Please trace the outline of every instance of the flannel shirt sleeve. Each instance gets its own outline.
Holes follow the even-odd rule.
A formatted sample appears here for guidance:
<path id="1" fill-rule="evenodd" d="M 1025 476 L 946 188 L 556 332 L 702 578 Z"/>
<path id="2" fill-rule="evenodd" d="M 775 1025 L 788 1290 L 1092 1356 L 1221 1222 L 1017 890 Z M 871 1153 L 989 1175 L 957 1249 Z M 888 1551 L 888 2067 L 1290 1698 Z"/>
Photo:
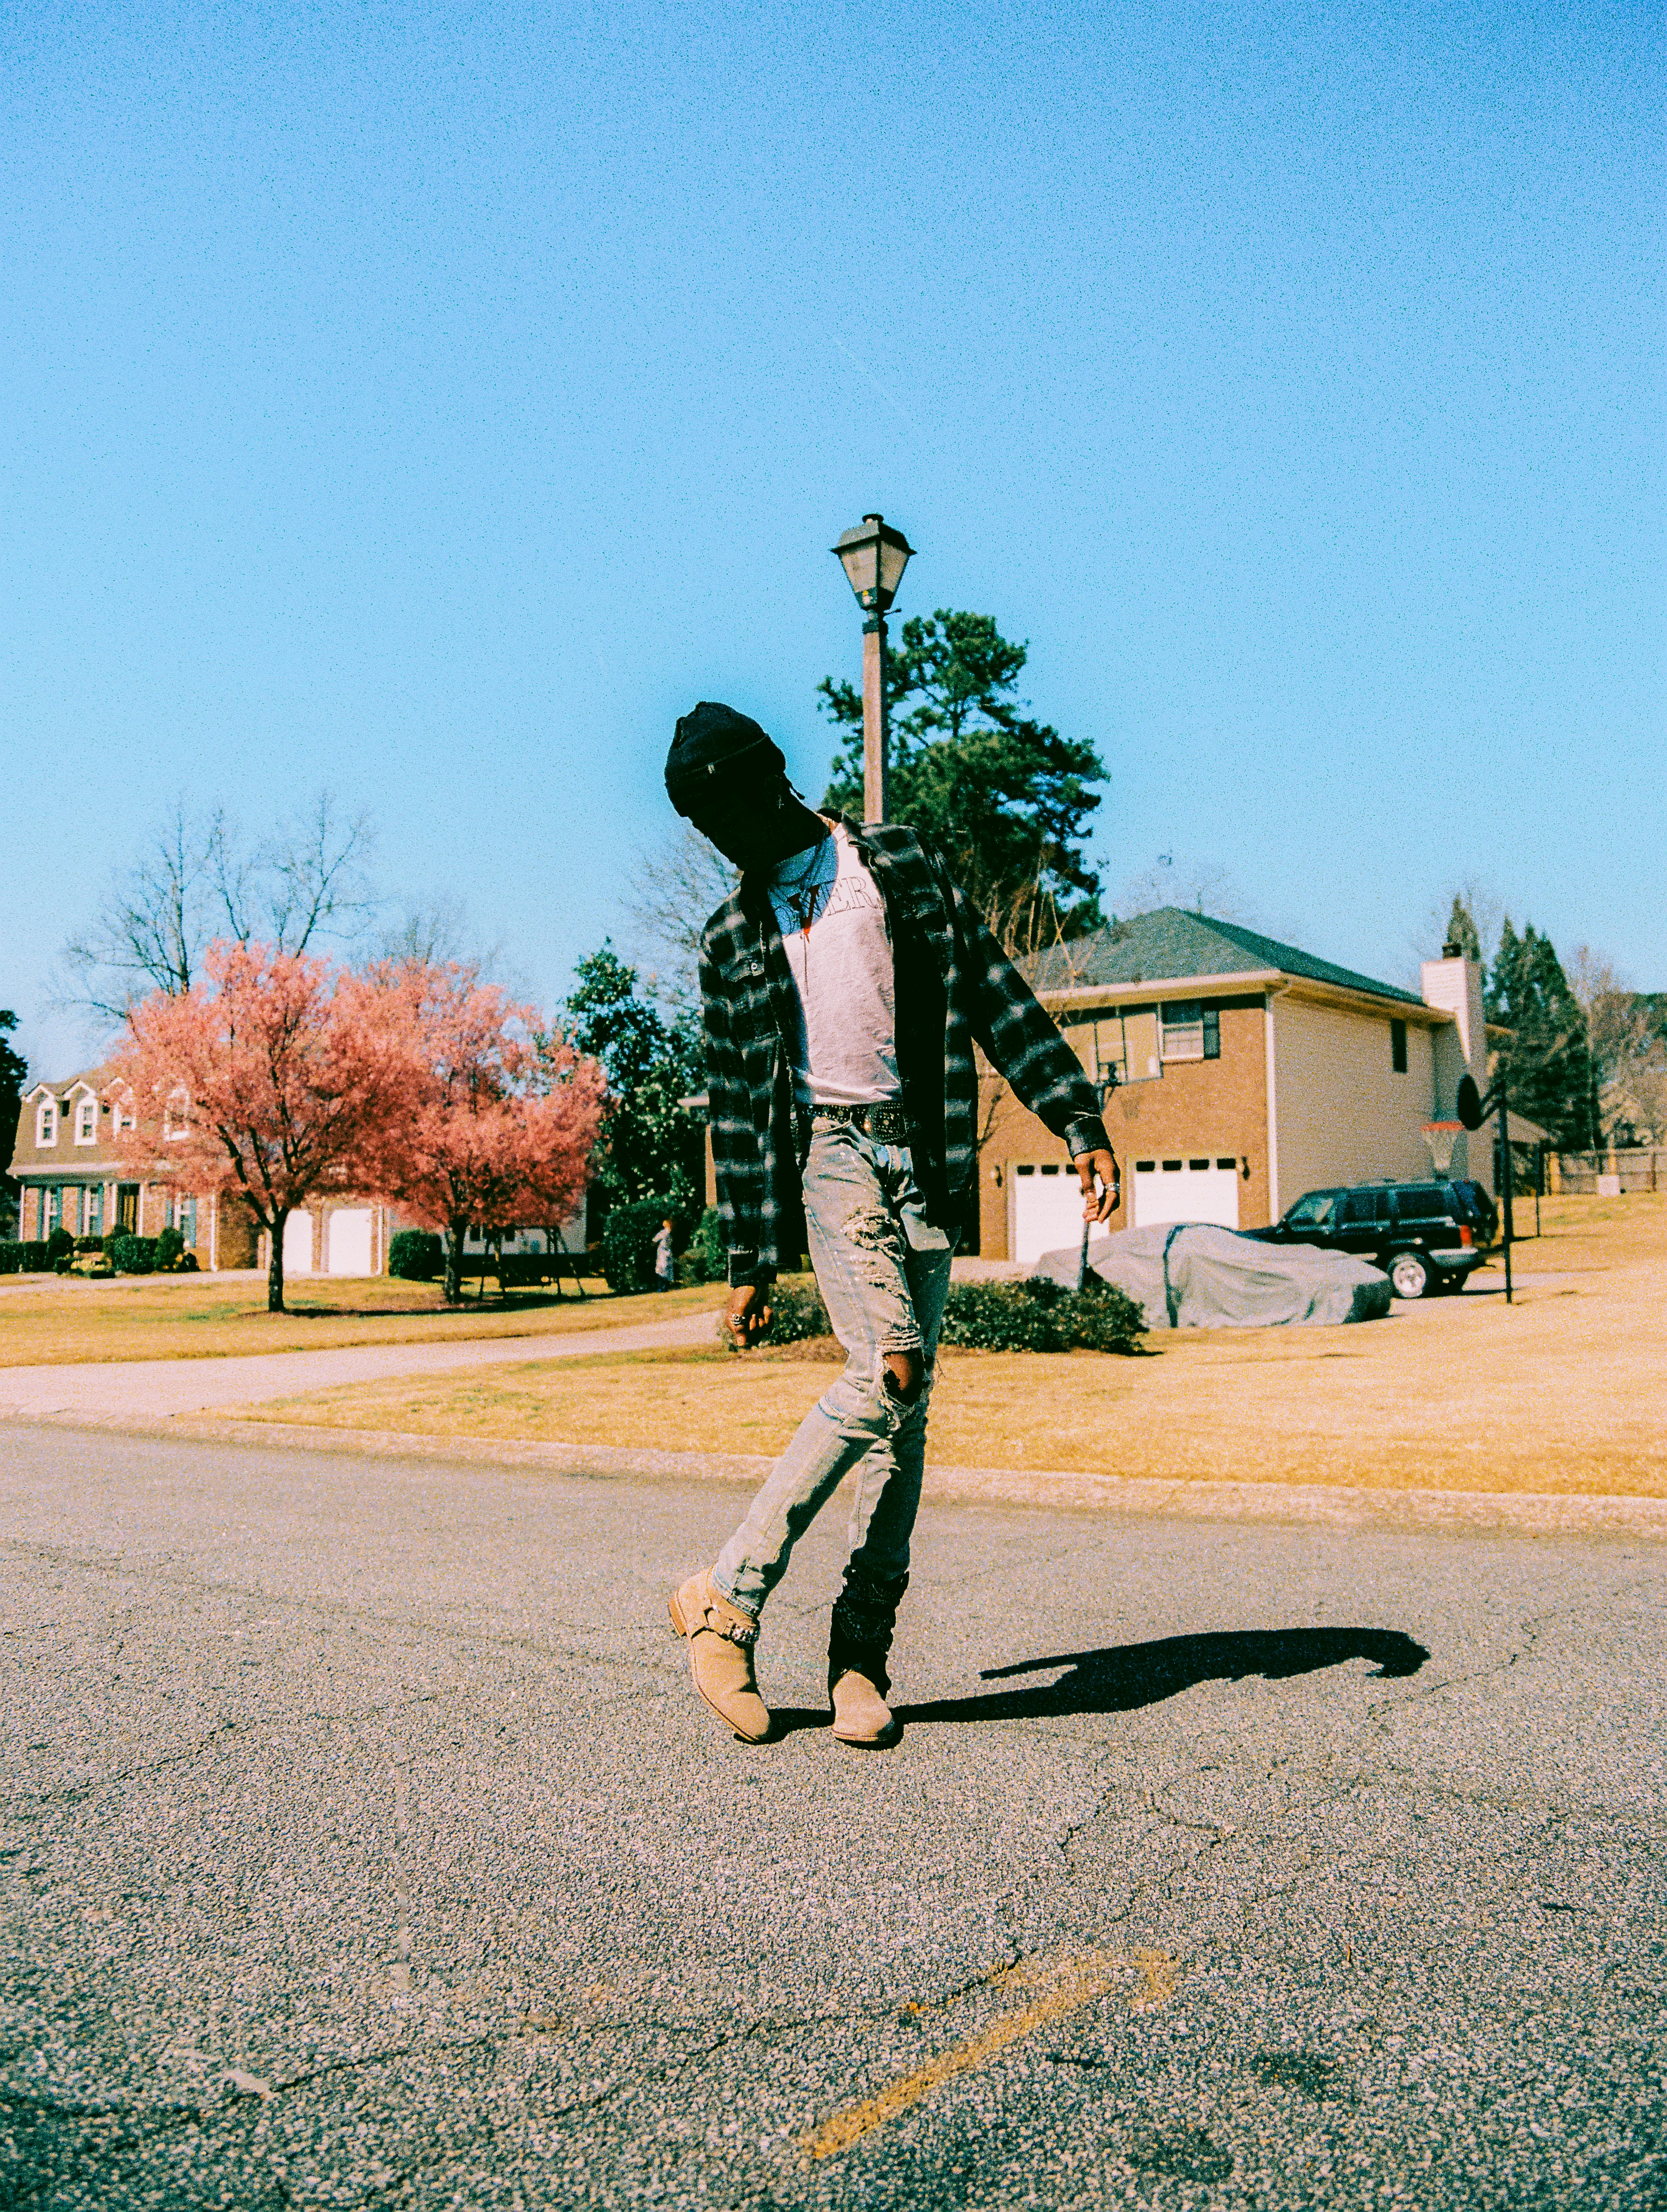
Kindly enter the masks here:
<path id="1" fill-rule="evenodd" d="M 743 1066 L 733 1040 L 729 1005 L 715 964 L 703 947 L 700 972 L 709 1127 L 715 1162 L 718 1212 L 727 1253 L 727 1280 L 732 1285 L 770 1281 L 775 1270 L 760 1267 L 758 1254 L 765 1180 Z"/>
<path id="2" fill-rule="evenodd" d="M 952 881 L 948 884 L 957 932 L 961 940 L 970 988 L 973 1036 L 1022 1103 L 1066 1143 L 1072 1157 L 1110 1147 L 1096 1090 L 1056 1026 L 965 894 Z"/>

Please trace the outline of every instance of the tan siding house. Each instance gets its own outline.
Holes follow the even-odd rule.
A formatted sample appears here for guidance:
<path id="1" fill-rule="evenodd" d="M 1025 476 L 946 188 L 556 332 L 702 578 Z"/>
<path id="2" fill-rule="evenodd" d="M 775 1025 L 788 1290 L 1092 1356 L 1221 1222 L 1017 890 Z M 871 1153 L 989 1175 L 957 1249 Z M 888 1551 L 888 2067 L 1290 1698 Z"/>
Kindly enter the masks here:
<path id="1" fill-rule="evenodd" d="M 1448 1171 L 1491 1182 L 1491 1152 L 1434 1127 L 1452 1121 L 1457 1083 L 1467 1070 L 1486 1085 L 1480 969 L 1462 959 L 1427 963 L 1422 996 L 1347 969 L 1236 925 L 1163 908 L 1049 951 L 1029 964 L 1033 988 L 1106 1096 L 1105 1118 L 1124 1177 L 1118 1228 L 1188 1220 L 1244 1229 L 1267 1224 L 1307 1189 L 1349 1182 L 1428 1176 L 1453 1145 Z M 988 1072 L 980 1172 L 979 1249 L 985 1257 L 1029 1260 L 1080 1233 L 1080 1194 L 1063 1146 Z"/>

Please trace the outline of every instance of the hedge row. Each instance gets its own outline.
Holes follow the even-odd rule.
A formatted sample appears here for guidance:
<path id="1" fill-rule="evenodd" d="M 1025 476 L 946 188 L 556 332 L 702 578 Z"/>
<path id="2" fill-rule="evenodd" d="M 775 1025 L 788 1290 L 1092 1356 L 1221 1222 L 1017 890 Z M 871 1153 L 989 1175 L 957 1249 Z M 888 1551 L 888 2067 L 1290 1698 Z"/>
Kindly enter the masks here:
<path id="1" fill-rule="evenodd" d="M 983 1350 L 1059 1352 L 1079 1349 L 1125 1354 L 1140 1352 L 1144 1325 L 1141 1306 L 1118 1289 L 1096 1282 L 1080 1291 L 1068 1291 L 1045 1278 L 1023 1281 L 961 1284 L 952 1287 L 945 1308 L 940 1340 L 946 1346 Z M 814 1283 L 802 1279 L 778 1279 L 770 1292 L 770 1321 L 761 1341 L 782 1346 L 831 1333 L 828 1315 Z M 726 1321 L 721 1318 L 719 1333 L 725 1342 L 733 1344 Z"/>
<path id="2" fill-rule="evenodd" d="M 155 1238 L 142 1238 L 121 1231 L 104 1237 L 75 1238 L 60 1228 L 46 1240 L 0 1240 L 0 1275 L 42 1272 L 66 1273 L 80 1267 L 83 1272 L 106 1272 L 97 1265 L 102 1259 L 110 1273 L 146 1274 L 155 1272 L 196 1272 L 198 1264 L 194 1255 L 186 1250 L 180 1231 L 166 1229 Z"/>

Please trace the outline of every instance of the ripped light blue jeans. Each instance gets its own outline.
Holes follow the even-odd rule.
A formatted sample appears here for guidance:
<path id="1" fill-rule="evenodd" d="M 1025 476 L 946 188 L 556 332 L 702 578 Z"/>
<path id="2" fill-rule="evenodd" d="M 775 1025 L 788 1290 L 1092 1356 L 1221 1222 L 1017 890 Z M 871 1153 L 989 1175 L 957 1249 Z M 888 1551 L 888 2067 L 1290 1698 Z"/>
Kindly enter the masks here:
<path id="1" fill-rule="evenodd" d="M 815 1121 L 803 1174 L 804 1206 L 814 1273 L 833 1328 L 849 1358 L 842 1375 L 807 1415 L 716 1562 L 712 1578 L 721 1593 L 754 1618 L 785 1572 L 794 1546 L 852 1468 L 858 1469 L 849 1528 L 852 1562 L 883 1583 L 907 1574 L 922 1482 L 928 1409 L 938 1334 L 949 1285 L 954 1241 L 927 1218 L 908 1148 L 882 1144 L 849 1123 Z M 925 1372 L 918 1398 L 905 1403 L 886 1388 L 885 1354 L 917 1350 Z"/>

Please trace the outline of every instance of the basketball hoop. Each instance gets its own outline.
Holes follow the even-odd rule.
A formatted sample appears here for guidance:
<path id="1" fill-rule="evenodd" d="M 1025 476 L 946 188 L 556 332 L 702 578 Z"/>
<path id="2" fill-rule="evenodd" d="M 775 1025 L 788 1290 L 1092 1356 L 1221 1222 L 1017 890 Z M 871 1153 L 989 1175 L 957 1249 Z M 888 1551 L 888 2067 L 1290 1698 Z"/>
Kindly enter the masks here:
<path id="1" fill-rule="evenodd" d="M 1459 1121 L 1427 1122 L 1422 1125 L 1422 1137 L 1430 1155 L 1434 1173 L 1441 1178 L 1448 1175 L 1457 1139 L 1464 1133 L 1464 1125 Z"/>

